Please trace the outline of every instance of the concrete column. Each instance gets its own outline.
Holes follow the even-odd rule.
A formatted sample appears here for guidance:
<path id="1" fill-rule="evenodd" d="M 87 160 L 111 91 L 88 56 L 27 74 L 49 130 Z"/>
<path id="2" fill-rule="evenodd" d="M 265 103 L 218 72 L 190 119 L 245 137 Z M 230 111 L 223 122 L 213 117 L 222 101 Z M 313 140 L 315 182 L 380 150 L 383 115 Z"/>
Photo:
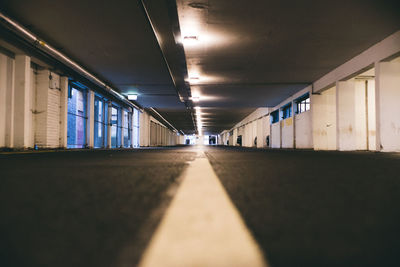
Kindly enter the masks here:
<path id="1" fill-rule="evenodd" d="M 7 109 L 5 120 L 5 146 L 10 148 L 14 147 L 14 117 L 15 109 L 14 105 L 15 93 L 15 60 L 7 57 L 7 61 L 6 76 L 7 77 L 6 84 L 6 111 Z"/>
<path id="2" fill-rule="evenodd" d="M 376 151 L 380 151 L 381 149 L 381 135 L 380 130 L 381 132 L 380 121 L 380 108 L 381 110 L 380 103 L 380 75 L 379 73 L 381 72 L 380 67 L 381 66 L 380 62 L 375 62 L 374 66 L 375 68 L 375 116 L 376 136 Z"/>
<path id="3" fill-rule="evenodd" d="M 94 101 L 95 95 L 93 91 L 92 90 L 88 90 L 87 95 L 87 117 L 86 136 L 86 141 L 87 145 L 90 149 L 94 147 Z"/>
<path id="4" fill-rule="evenodd" d="M 292 132 L 293 136 L 293 142 L 292 146 L 295 150 L 296 146 L 296 128 L 295 130 L 296 126 L 295 113 L 295 105 L 296 103 L 292 100 L 291 104 L 292 116 L 293 125 L 292 129 L 293 133 Z"/>
<path id="5" fill-rule="evenodd" d="M 150 145 L 151 135 L 150 127 L 151 127 L 150 121 L 150 117 L 149 116 L 146 112 L 142 112 L 141 114 L 140 112 L 139 118 L 140 122 L 139 123 L 140 126 L 139 131 L 140 131 L 139 136 L 140 139 L 139 144 L 141 146 L 148 146 Z"/>
<path id="6" fill-rule="evenodd" d="M 105 146 L 107 148 L 111 148 L 111 123 L 112 109 L 112 105 L 110 101 L 109 103 L 108 101 L 107 123 L 106 121 L 107 129 L 107 138 Z"/>
<path id="7" fill-rule="evenodd" d="M 29 56 L 23 55 L 16 55 L 15 60 L 15 85 L 14 108 L 14 143 L 15 147 L 20 148 L 24 148 L 28 147 L 30 136 L 30 131 L 29 127 L 30 123 L 30 83 L 30 76 L 31 72 L 30 67 L 31 61 Z"/>
<path id="8" fill-rule="evenodd" d="M 356 150 L 356 137 L 355 130 L 356 132 L 355 109 L 355 83 L 353 79 L 348 81 L 341 81 L 337 82 L 337 91 L 336 89 L 337 96 L 336 100 L 337 104 L 337 146 L 338 150 Z"/>
<path id="9" fill-rule="evenodd" d="M 336 111 L 336 150 L 340 150 L 340 136 L 339 123 L 340 119 L 339 112 L 340 108 L 339 107 L 339 81 L 336 81 L 336 84 L 335 89 L 336 87 L 335 94 L 335 101 Z"/>
<path id="10" fill-rule="evenodd" d="M 68 114 L 68 89 L 69 91 L 68 84 L 68 77 L 61 77 L 60 86 L 61 91 L 60 98 L 60 147 L 63 148 L 67 148 L 67 144 Z"/>
<path id="11" fill-rule="evenodd" d="M 336 86 L 324 91 L 319 94 L 312 94 L 311 96 L 312 106 L 311 110 L 312 116 L 313 146 L 315 150 L 337 150 L 337 111 L 337 105 L 336 101 L 337 97 L 336 92 Z"/>
<path id="12" fill-rule="evenodd" d="M 121 106 L 121 147 L 124 147 L 124 131 L 125 115 L 124 117 L 125 113 L 124 115 L 125 112 L 123 108 Z"/>
<path id="13" fill-rule="evenodd" d="M 6 108 L 7 103 L 6 98 L 8 89 L 7 84 L 7 78 L 8 80 L 7 73 L 7 56 L 0 54 L 0 147 L 5 147 L 6 145 L 5 139 L 6 133 L 6 117 L 8 112 L 9 112 Z"/>
<path id="14" fill-rule="evenodd" d="M 377 150 L 386 151 L 400 151 L 400 71 L 400 57 L 396 59 L 388 62 L 380 62 L 375 64 L 375 71 L 376 76 L 375 80 L 376 98 L 376 119 L 377 141 L 376 139 Z"/>

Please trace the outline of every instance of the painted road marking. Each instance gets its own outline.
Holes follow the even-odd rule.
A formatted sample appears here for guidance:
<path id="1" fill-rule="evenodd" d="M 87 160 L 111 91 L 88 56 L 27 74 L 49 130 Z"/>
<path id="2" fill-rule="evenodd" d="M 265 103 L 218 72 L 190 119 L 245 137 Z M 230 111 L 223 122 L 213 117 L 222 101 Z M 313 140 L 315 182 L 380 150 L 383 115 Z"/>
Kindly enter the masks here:
<path id="1" fill-rule="evenodd" d="M 226 267 L 241 266 L 269 266 L 258 245 L 245 225 L 238 211 L 233 204 L 213 170 L 204 153 L 199 151 L 199 157 L 194 160 L 185 171 L 182 183 L 153 236 L 140 262 L 139 267 L 158 267 L 163 266 L 168 267 L 213 266 Z"/>

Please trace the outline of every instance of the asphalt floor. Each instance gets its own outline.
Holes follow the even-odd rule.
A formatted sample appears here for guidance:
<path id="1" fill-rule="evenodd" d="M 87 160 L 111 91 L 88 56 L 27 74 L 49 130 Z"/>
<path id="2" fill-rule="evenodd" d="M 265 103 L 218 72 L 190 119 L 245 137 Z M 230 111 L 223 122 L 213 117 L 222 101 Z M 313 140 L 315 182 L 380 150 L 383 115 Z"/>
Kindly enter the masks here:
<path id="1" fill-rule="evenodd" d="M 180 175 L 197 154 L 189 147 L 175 148 L 122 150 L 74 151 L 0 155 L 0 266 L 128 266 L 135 266 L 142 254 L 180 183 Z M 282 150 L 261 150 L 240 148 L 208 147 L 205 152 L 217 175 L 272 267 L 305 266 L 400 266 L 400 154 L 361 152 L 326 152 Z"/>
<path id="2" fill-rule="evenodd" d="M 334 152 L 267 150 L 261 150 L 238 148 L 210 148 L 206 153 L 216 173 L 256 239 L 272 267 L 333 266 L 400 266 L 400 154 L 394 154 L 363 152 Z"/>
<path id="3" fill-rule="evenodd" d="M 171 199 L 175 188 L 179 185 L 179 176 L 189 161 L 194 159 L 195 153 L 182 149 L 164 149 L 84 151 L 75 151 L 23 154 L 0 155 L 0 266 L 8 267 L 17 266 L 55 266 L 59 267 L 84 266 L 123 266 L 125 262 L 130 262 L 133 267 L 138 261 Z"/>

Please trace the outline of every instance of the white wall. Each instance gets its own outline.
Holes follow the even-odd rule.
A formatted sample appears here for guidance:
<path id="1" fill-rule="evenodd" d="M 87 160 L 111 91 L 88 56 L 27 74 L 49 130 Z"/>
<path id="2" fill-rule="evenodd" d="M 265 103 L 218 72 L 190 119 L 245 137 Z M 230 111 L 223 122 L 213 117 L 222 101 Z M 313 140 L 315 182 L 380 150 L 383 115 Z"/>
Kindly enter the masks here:
<path id="1" fill-rule="evenodd" d="M 343 151 L 348 150 L 367 150 L 370 145 L 375 145 L 375 125 L 373 121 L 375 116 L 375 108 L 374 87 L 368 86 L 368 79 L 356 78 L 345 81 L 338 82 L 338 106 L 337 110 L 338 114 L 338 149 Z"/>
<path id="2" fill-rule="evenodd" d="M 376 150 L 376 106 L 375 85 L 375 79 L 370 79 L 372 80 L 368 80 L 368 132 L 368 149 L 371 150 Z"/>
<path id="3" fill-rule="evenodd" d="M 312 126 L 313 144 L 315 150 L 336 150 L 336 86 L 329 89 L 320 93 L 320 95 L 315 94 L 311 96 L 311 100 Z"/>
<path id="4" fill-rule="evenodd" d="M 376 92 L 378 105 L 377 128 L 379 131 L 379 141 L 376 145 L 383 151 L 400 151 L 400 58 L 398 58 L 389 62 L 381 62 L 377 64 L 375 68 L 376 72 Z"/>
<path id="5" fill-rule="evenodd" d="M 338 99 L 337 103 L 338 121 L 338 149 L 343 151 L 346 150 L 357 150 L 357 144 L 356 128 L 355 121 L 356 123 L 355 109 L 356 98 L 355 89 L 355 83 L 353 79 L 348 81 L 341 81 L 337 83 L 337 95 Z"/>
<path id="6" fill-rule="evenodd" d="M 282 142 L 281 140 L 282 148 L 293 148 L 294 135 L 293 122 L 293 118 L 291 117 L 281 121 L 281 129 L 282 135 L 281 133 Z"/>
<path id="7" fill-rule="evenodd" d="M 0 53 L 0 147 L 13 147 L 14 143 L 13 141 L 14 105 L 14 59 Z"/>
<path id="8" fill-rule="evenodd" d="M 257 147 L 259 148 L 266 147 L 266 139 L 267 135 L 270 135 L 270 118 L 268 115 L 257 120 L 256 130 L 257 132 Z"/>
<path id="9" fill-rule="evenodd" d="M 236 146 L 237 144 L 238 130 L 236 127 L 233 131 L 232 139 L 232 143 L 230 138 L 230 142 L 229 142 L 231 146 Z"/>
<path id="10" fill-rule="evenodd" d="M 270 139 L 272 149 L 273 148 L 281 148 L 281 122 L 278 122 L 271 124 L 271 134 Z"/>
<path id="11" fill-rule="evenodd" d="M 221 132 L 220 134 L 222 137 L 221 139 L 226 145 L 226 141 L 229 140 L 229 146 L 237 146 L 237 138 L 240 134 L 242 137 L 242 146 L 249 147 L 254 147 L 254 141 L 257 136 L 257 147 L 264 147 L 266 144 L 265 140 L 267 135 L 269 135 L 269 108 L 259 108 L 257 109 L 235 125 L 232 129 Z M 229 132 L 233 131 L 232 132 L 232 136 L 229 136 Z"/>
<path id="12" fill-rule="evenodd" d="M 317 150 L 361 150 L 400 151 L 400 56 L 400 30 L 391 35 L 325 75 L 306 88 L 286 99 L 276 106 L 270 108 L 271 111 L 279 109 L 285 104 L 293 102 L 307 91 L 310 93 L 311 111 L 299 114 L 294 114 L 294 120 L 287 119 L 271 125 L 269 130 L 271 134 L 270 139 L 271 147 L 278 148 L 282 147 L 287 148 L 293 147 L 293 141 L 296 148 L 313 148 Z M 233 127 L 233 140 L 235 144 L 239 128 L 242 124 L 247 126 L 243 136 L 244 145 L 251 146 L 255 136 L 260 137 L 262 130 L 262 123 L 258 121 L 251 114 Z M 250 123 L 253 121 L 257 121 L 256 134 Z M 258 142 L 257 147 L 262 147 L 261 142 Z"/>
<path id="13" fill-rule="evenodd" d="M 354 108 L 355 116 L 355 132 L 356 150 L 367 150 L 367 95 L 366 97 L 367 91 L 366 80 L 355 80 L 355 104 L 354 102 L 355 110 Z"/>
<path id="14" fill-rule="evenodd" d="M 143 147 L 149 146 L 150 144 L 150 115 L 146 112 L 140 112 L 139 119 L 140 123 L 139 121 L 140 128 L 139 129 L 140 135 L 139 133 L 140 138 L 139 145 Z"/>
<path id="15" fill-rule="evenodd" d="M 185 140 L 183 135 L 178 136 L 177 133 L 173 132 L 160 122 L 146 112 L 142 112 L 140 115 L 140 147 L 153 146 L 171 146 L 179 144 L 184 144 Z"/>
<path id="16" fill-rule="evenodd" d="M 309 148 L 313 148 L 312 124 L 312 114 L 310 110 L 305 112 L 295 115 L 295 140 L 296 148 L 300 148 L 304 149 Z"/>

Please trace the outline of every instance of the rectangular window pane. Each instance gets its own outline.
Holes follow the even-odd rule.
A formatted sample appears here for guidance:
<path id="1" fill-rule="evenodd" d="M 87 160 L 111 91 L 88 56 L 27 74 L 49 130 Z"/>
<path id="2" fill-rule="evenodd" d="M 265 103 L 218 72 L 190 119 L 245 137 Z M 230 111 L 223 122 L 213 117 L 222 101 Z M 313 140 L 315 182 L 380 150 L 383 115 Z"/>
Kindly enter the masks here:
<path id="1" fill-rule="evenodd" d="M 113 148 L 117 148 L 118 146 L 118 108 L 114 106 L 113 106 L 111 110 L 111 147 Z"/>
<path id="2" fill-rule="evenodd" d="M 75 88 L 71 88 L 71 93 L 68 99 L 68 117 L 67 140 L 67 148 L 81 148 L 85 147 L 86 141 L 86 92 L 83 90 Z"/>
<path id="3" fill-rule="evenodd" d="M 105 118 L 104 114 L 105 106 L 104 99 L 103 101 L 100 97 L 96 97 L 95 99 L 94 108 L 94 146 L 95 148 L 99 148 L 104 147 L 105 141 L 105 135 L 106 131 Z"/>

